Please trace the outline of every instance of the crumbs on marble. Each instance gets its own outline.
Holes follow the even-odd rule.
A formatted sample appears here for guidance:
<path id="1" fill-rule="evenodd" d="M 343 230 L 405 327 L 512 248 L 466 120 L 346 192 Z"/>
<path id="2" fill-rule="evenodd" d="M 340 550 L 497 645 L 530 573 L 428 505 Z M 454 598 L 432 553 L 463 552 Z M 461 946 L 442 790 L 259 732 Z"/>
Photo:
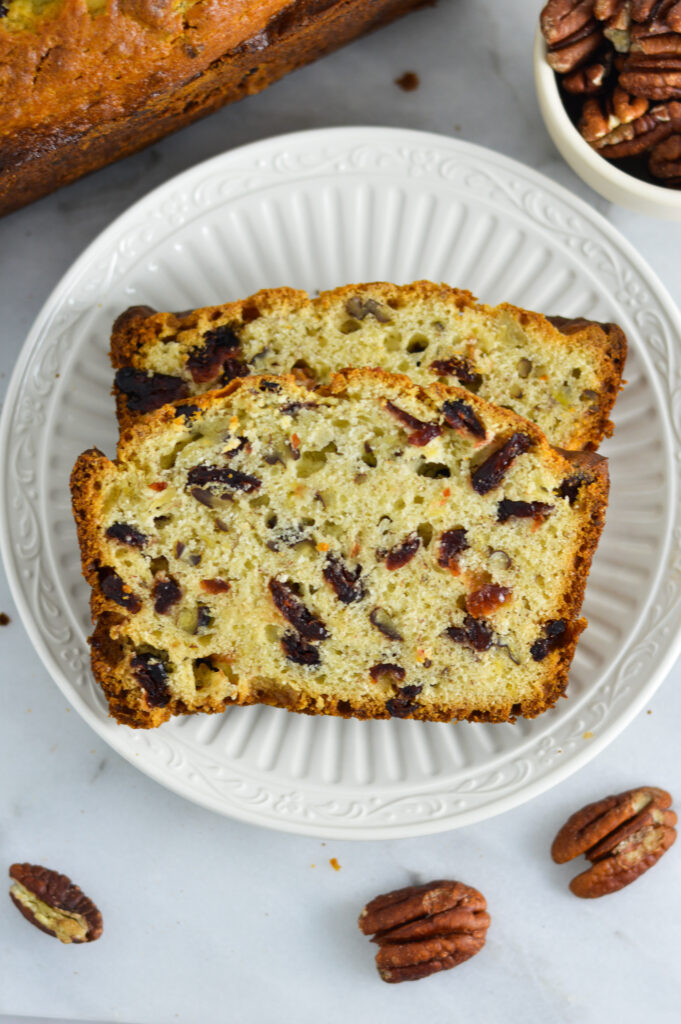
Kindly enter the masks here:
<path id="1" fill-rule="evenodd" d="M 395 84 L 401 89 L 406 92 L 418 90 L 420 83 L 419 75 L 412 71 L 406 71 L 399 77 L 394 80 Z"/>
<path id="2" fill-rule="evenodd" d="M 9 616 L 6 613 L 2 612 L 0 614 L 0 626 L 5 626 L 10 624 L 11 620 Z"/>
<path id="3" fill-rule="evenodd" d="M 341 866 L 338 861 L 336 857 L 329 858 L 329 863 L 334 871 L 341 871 Z"/>
<path id="4" fill-rule="evenodd" d="M 588 730 L 583 733 L 582 739 L 587 740 L 593 738 L 594 733 Z"/>

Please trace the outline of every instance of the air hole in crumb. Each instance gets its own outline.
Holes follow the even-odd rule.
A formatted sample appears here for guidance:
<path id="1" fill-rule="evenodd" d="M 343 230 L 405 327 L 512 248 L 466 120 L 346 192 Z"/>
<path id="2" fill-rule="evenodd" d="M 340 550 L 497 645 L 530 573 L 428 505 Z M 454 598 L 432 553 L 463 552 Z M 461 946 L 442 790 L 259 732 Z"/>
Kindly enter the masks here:
<path id="1" fill-rule="evenodd" d="M 574 368 L 571 372 L 571 376 L 574 378 L 579 379 L 581 376 L 581 369 L 577 367 L 578 368 Z"/>
<path id="2" fill-rule="evenodd" d="M 433 462 L 422 462 L 417 468 L 416 473 L 427 478 L 435 479 L 451 477 L 451 470 L 445 464 Z"/>
<path id="3" fill-rule="evenodd" d="M 421 539 L 424 547 L 427 548 L 431 541 L 433 534 L 433 526 L 429 523 L 421 523 L 417 528 L 417 533 Z"/>
<path id="4" fill-rule="evenodd" d="M 407 352 L 411 354 L 416 353 L 420 353 L 426 350 L 429 344 L 429 339 L 421 334 L 415 334 L 410 339 L 407 345 Z"/>
<path id="5" fill-rule="evenodd" d="M 185 447 L 193 441 L 195 441 L 199 435 L 193 433 L 192 435 L 178 442 L 169 453 L 162 456 L 161 455 L 160 464 L 161 469 L 168 469 L 174 466 L 179 455 Z"/>
<path id="6" fill-rule="evenodd" d="M 266 526 L 271 529 L 276 526 L 278 520 L 276 514 L 272 514 L 266 518 Z"/>
<path id="7" fill-rule="evenodd" d="M 353 333 L 360 329 L 361 325 L 359 321 L 352 319 L 350 319 L 345 321 L 341 324 L 339 329 L 341 333 L 346 334 Z"/>

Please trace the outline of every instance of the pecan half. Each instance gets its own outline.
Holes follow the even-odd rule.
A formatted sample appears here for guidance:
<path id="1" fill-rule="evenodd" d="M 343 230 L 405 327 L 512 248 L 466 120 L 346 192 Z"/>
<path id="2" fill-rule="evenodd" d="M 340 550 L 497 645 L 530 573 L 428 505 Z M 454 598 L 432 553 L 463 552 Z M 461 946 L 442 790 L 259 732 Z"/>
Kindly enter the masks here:
<path id="1" fill-rule="evenodd" d="M 671 135 L 665 140 L 657 144 L 653 149 L 649 158 L 649 167 L 651 174 L 655 177 L 665 179 L 681 179 L 681 135 Z"/>
<path id="2" fill-rule="evenodd" d="M 564 90 L 570 94 L 593 95 L 598 94 L 602 89 L 610 73 L 612 65 L 612 59 L 610 54 L 606 54 L 593 64 L 579 68 L 564 77 L 562 83 Z"/>
<path id="3" fill-rule="evenodd" d="M 676 814 L 670 810 L 671 796 L 666 791 L 653 787 L 642 787 L 616 795 L 608 796 L 585 807 L 570 817 L 554 839 L 551 850 L 552 858 L 558 863 L 565 863 L 584 853 L 593 865 L 571 881 L 570 888 L 575 895 L 584 898 L 594 898 L 617 891 L 634 881 L 657 862 L 676 839 Z"/>
<path id="4" fill-rule="evenodd" d="M 43 866 L 25 863 L 11 865 L 9 874 L 14 883 L 9 892 L 11 899 L 25 918 L 42 931 L 57 938 L 64 943 L 81 943 L 95 941 L 102 933 L 102 917 L 97 907 L 69 878 Z"/>
<path id="5" fill-rule="evenodd" d="M 375 962 L 381 978 L 388 983 L 416 980 L 456 966 L 478 953 L 484 945 L 490 921 L 484 897 L 475 889 L 457 881 L 437 880 L 423 885 L 406 887 L 375 898 L 361 912 L 358 924 L 364 935 L 373 935 L 372 941 L 380 946 Z"/>
<path id="6" fill-rule="evenodd" d="M 593 99 L 585 101 L 579 126 L 580 131 L 585 140 L 596 148 L 634 142 L 635 146 L 648 146 L 646 135 L 660 123 L 657 117 L 644 119 L 648 106 L 648 99 L 632 97 L 617 85 L 612 95 L 603 100 Z"/>
<path id="7" fill-rule="evenodd" d="M 549 0 L 541 12 L 540 20 L 542 31 L 548 47 L 548 63 L 558 72 L 569 72 L 581 65 L 603 44 L 603 33 L 601 25 L 593 16 L 594 0 Z"/>
<path id="8" fill-rule="evenodd" d="M 655 101 L 681 99 L 681 57 L 678 53 L 669 55 L 663 54 L 636 54 L 628 55 L 619 77 L 620 85 L 631 94 L 637 96 L 643 96 Z"/>

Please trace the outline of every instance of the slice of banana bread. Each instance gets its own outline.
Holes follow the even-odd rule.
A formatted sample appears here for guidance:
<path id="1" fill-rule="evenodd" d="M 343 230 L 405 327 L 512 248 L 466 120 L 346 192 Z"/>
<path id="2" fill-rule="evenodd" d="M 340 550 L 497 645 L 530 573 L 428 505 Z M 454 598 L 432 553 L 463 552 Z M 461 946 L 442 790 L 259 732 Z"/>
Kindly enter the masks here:
<path id="1" fill-rule="evenodd" d="M 503 721 L 540 714 L 563 693 L 574 648 L 585 621 L 578 616 L 592 556 L 602 527 L 607 499 L 606 461 L 590 453 L 561 454 L 551 447 L 536 426 L 465 391 L 436 382 L 424 388 L 402 376 L 366 369 L 341 372 L 314 392 L 291 376 L 249 376 L 189 401 L 165 406 L 122 434 L 116 463 L 94 449 L 81 454 L 72 474 L 72 495 L 85 575 L 92 588 L 92 664 L 115 718 L 129 725 L 152 728 L 175 714 L 220 711 L 232 704 L 264 703 L 299 711 L 371 718 L 401 717 Z"/>
<path id="2" fill-rule="evenodd" d="M 617 325 L 546 317 L 505 304 L 497 307 L 477 305 L 471 293 L 423 281 L 405 287 L 382 283 L 342 287 L 310 300 L 306 293 L 285 288 L 261 292 L 240 302 L 178 314 L 153 312 L 149 307 L 134 307 L 120 316 L 113 328 L 111 354 L 116 373 L 117 410 L 123 428 L 141 415 L 170 402 L 218 387 L 243 374 L 294 372 L 301 382 L 326 382 L 332 373 L 350 366 L 372 366 L 407 374 L 420 385 L 438 380 L 463 387 L 536 422 L 552 443 L 567 449 L 594 448 L 613 430 L 608 418 L 619 389 L 626 352 L 626 337 Z"/>

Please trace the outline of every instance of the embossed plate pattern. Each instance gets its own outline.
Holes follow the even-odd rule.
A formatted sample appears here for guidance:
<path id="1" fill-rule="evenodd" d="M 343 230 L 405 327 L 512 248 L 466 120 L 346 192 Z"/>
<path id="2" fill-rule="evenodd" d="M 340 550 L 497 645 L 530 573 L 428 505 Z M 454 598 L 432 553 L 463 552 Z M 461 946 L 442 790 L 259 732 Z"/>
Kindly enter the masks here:
<path id="1" fill-rule="evenodd" d="M 168 182 L 117 219 L 71 267 L 42 310 L 25 344 L 10 386 L 2 424 L 2 547 L 13 591 L 27 630 L 49 671 L 75 708 L 111 746 L 150 776 L 197 803 L 246 821 L 306 834 L 347 838 L 397 837 L 445 830 L 498 813 L 553 785 L 590 758 L 617 734 L 650 697 L 672 663 L 681 635 L 681 513 L 677 498 L 681 441 L 681 381 L 678 313 L 652 272 L 621 237 L 587 205 L 524 166 L 472 145 L 425 133 L 362 128 L 324 130 L 273 139 L 222 155 Z M 620 321 L 631 340 L 627 387 L 616 404 L 616 436 L 603 447 L 610 458 L 612 486 L 607 526 L 591 574 L 584 610 L 591 624 L 579 643 L 567 699 L 536 721 L 510 725 L 430 724 L 396 721 L 367 723 L 300 716 L 268 708 L 236 708 L 221 716 L 187 718 L 150 732 L 132 731 L 111 721 L 89 671 L 86 637 L 89 631 L 88 590 L 82 579 L 68 496 L 68 475 L 77 453 L 94 444 L 113 455 L 115 430 L 107 353 L 109 328 L 116 314 L 131 303 L 178 309 L 233 299 L 267 286 L 291 285 L 312 291 L 354 281 L 383 279 L 405 282 L 424 277 L 468 287 L 490 303 L 506 300 L 552 313 Z"/>

